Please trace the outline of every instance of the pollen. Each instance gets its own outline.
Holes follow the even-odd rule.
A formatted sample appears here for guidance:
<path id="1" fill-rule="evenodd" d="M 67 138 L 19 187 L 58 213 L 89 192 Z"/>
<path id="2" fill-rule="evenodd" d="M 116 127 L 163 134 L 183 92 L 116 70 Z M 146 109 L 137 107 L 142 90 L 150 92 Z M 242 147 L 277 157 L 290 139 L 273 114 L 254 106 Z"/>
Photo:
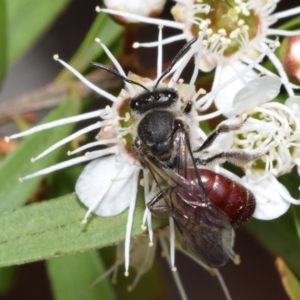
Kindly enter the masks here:
<path id="1" fill-rule="evenodd" d="M 119 122 L 119 116 L 117 116 L 114 120 L 112 125 L 114 126 L 118 126 Z"/>
<path id="2" fill-rule="evenodd" d="M 227 33 L 225 29 L 223 28 L 222 28 L 218 30 L 218 33 L 223 36 L 226 36 Z"/>
<path id="3" fill-rule="evenodd" d="M 129 276 L 129 272 L 127 271 L 125 271 L 124 274 L 125 277 L 128 277 Z"/>
<path id="4" fill-rule="evenodd" d="M 127 96 L 126 92 L 123 90 L 122 90 L 119 96 L 122 98 L 126 98 Z"/>
<path id="5" fill-rule="evenodd" d="M 269 44 L 270 47 L 274 49 L 274 48 L 278 48 L 280 46 L 280 42 L 277 40 L 275 41 L 274 42 Z"/>
<path id="6" fill-rule="evenodd" d="M 124 121 L 127 122 L 130 120 L 130 114 L 131 113 L 127 112 L 125 113 L 125 117 Z"/>
<path id="7" fill-rule="evenodd" d="M 245 21 L 242 19 L 241 18 L 238 22 L 238 26 L 241 27 L 245 24 Z"/>
<path id="8" fill-rule="evenodd" d="M 53 57 L 54 60 L 57 61 L 59 60 L 59 55 L 57 54 L 56 53 Z"/>
<path id="9" fill-rule="evenodd" d="M 140 43 L 138 42 L 134 42 L 132 46 L 135 50 L 136 49 L 140 47 Z"/>
<path id="10" fill-rule="evenodd" d="M 213 30 L 210 28 L 209 27 L 206 31 L 206 35 L 209 36 L 213 34 Z"/>
<path id="11" fill-rule="evenodd" d="M 208 46 L 208 42 L 209 43 L 207 40 L 203 40 L 202 43 L 203 46 Z"/>
<path id="12" fill-rule="evenodd" d="M 110 130 L 111 126 L 109 125 L 107 126 L 105 126 L 103 130 L 105 131 L 103 132 L 108 132 Z"/>
<path id="13" fill-rule="evenodd" d="M 35 162 L 35 158 L 33 157 L 29 160 L 33 163 Z"/>
<path id="14" fill-rule="evenodd" d="M 233 258 L 233 263 L 237 265 L 240 265 L 241 261 L 240 255 L 235 255 L 234 260 Z"/>
<path id="15" fill-rule="evenodd" d="M 95 38 L 95 42 L 100 43 L 101 43 L 101 39 L 99 38 Z"/>
<path id="16" fill-rule="evenodd" d="M 231 39 L 236 39 L 239 35 L 241 32 L 240 28 L 237 28 L 237 29 L 231 32 L 229 36 Z"/>
<path id="17" fill-rule="evenodd" d="M 10 141 L 9 137 L 7 136 L 6 135 L 4 139 L 6 143 L 9 143 Z"/>

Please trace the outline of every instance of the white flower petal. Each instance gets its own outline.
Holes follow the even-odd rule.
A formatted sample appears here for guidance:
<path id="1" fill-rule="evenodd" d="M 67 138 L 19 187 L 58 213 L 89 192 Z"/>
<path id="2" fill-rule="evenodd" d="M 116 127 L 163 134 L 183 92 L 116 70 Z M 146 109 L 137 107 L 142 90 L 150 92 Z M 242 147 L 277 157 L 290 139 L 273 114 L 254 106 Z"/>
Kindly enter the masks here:
<path id="1" fill-rule="evenodd" d="M 128 163 L 125 159 L 112 155 L 110 156 L 95 160 L 87 165 L 82 172 L 76 184 L 75 190 L 81 202 L 89 208 L 91 208 L 95 214 L 102 216 L 111 216 L 119 214 L 129 206 L 129 202 L 131 198 L 131 194 L 134 189 L 134 185 L 138 184 L 131 179 L 136 166 L 133 166 L 131 162 Z"/>
<path id="2" fill-rule="evenodd" d="M 222 91 L 217 94 L 214 101 L 216 106 L 219 110 L 223 110 L 223 109 L 232 107 L 233 100 L 238 91 L 244 87 L 248 82 L 252 80 L 258 76 L 256 72 L 251 70 L 245 74 L 226 87 L 222 89 Z M 245 68 L 245 65 L 238 61 L 237 61 L 230 65 L 224 65 L 221 70 L 219 85 L 220 85 L 240 72 Z M 237 114 L 233 111 L 229 112 L 229 111 L 223 114 L 227 117 L 231 117 Z"/>
<path id="3" fill-rule="evenodd" d="M 279 194 L 269 178 L 267 178 L 258 183 L 253 181 L 252 182 L 248 181 L 246 186 L 254 193 L 256 200 L 256 208 L 254 212 L 253 217 L 264 220 L 269 220 L 277 218 L 284 214 L 288 209 L 291 203 L 287 201 Z M 288 192 L 284 186 L 278 182 L 281 186 L 283 190 L 285 190 L 287 194 Z"/>
<path id="4" fill-rule="evenodd" d="M 225 134 L 220 134 L 212 144 L 211 146 L 207 148 L 207 150 L 212 152 L 215 151 L 225 151 L 230 149 L 233 143 L 234 135 L 232 132 L 229 132 Z"/>
<path id="5" fill-rule="evenodd" d="M 290 97 L 285 101 L 285 105 L 291 108 L 293 104 L 295 104 L 300 105 L 300 96 L 292 96 L 294 97 Z"/>
<path id="6" fill-rule="evenodd" d="M 300 116 L 300 96 L 294 96 L 289 98 L 285 101 L 285 105 L 291 109 L 299 118 Z"/>
<path id="7" fill-rule="evenodd" d="M 264 76 L 250 81 L 246 86 L 237 92 L 234 98 L 233 102 L 233 106 L 238 114 L 240 114 L 245 111 L 249 110 L 264 103 L 274 99 L 279 93 L 281 85 L 281 81 L 279 77 L 271 76 Z"/>

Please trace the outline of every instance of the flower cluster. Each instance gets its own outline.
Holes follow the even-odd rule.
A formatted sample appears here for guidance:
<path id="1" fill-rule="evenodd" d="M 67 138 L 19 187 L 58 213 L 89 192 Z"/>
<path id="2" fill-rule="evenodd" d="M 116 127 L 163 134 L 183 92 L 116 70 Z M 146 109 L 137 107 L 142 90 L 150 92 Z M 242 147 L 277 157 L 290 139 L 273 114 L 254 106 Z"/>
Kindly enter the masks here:
<path id="1" fill-rule="evenodd" d="M 186 0 L 177 2 L 172 11 L 175 21 L 168 21 L 146 17 L 149 13 L 141 14 L 125 12 L 126 5 L 121 10 L 101 9 L 96 10 L 146 23 L 159 24 L 159 36 L 157 42 L 133 45 L 147 47 L 158 46 L 157 63 L 157 74 L 155 79 L 144 78 L 132 73 L 126 75 L 122 67 L 106 46 L 100 40 L 96 39 L 117 70 L 117 76 L 123 78 L 125 85 L 117 97 L 97 87 L 85 79 L 79 72 L 55 55 L 54 59 L 71 71 L 80 80 L 100 95 L 111 101 L 111 105 L 99 110 L 59 120 L 32 128 L 27 131 L 7 137 L 7 141 L 40 131 L 79 121 L 100 118 L 95 123 L 74 133 L 55 144 L 33 159 L 32 162 L 43 157 L 52 151 L 83 134 L 97 130 L 96 141 L 84 145 L 68 153 L 69 156 L 82 151 L 88 151 L 82 156 L 74 158 L 21 178 L 23 180 L 42 175 L 79 163 L 91 161 L 85 167 L 77 181 L 75 189 L 80 201 L 89 209 L 82 221 L 85 223 L 91 213 L 106 217 L 116 215 L 128 208 L 125 243 L 119 246 L 118 257 L 124 250 L 124 259 L 118 260 L 106 275 L 117 269 L 120 264 L 125 263 L 125 275 L 128 276 L 130 263 L 139 270 L 134 286 L 141 275 L 148 269 L 153 257 L 154 248 L 145 250 L 145 236 L 131 244 L 131 232 L 137 192 L 139 183 L 144 186 L 144 196 L 147 204 L 157 191 L 157 185 L 148 170 L 142 167 L 140 162 L 132 148 L 132 143 L 137 134 L 137 124 L 139 117 L 129 109 L 130 100 L 146 90 L 152 91 L 154 87 L 175 89 L 179 96 L 179 102 L 176 107 L 180 110 L 190 102 L 192 106 L 189 121 L 189 133 L 193 149 L 201 146 L 207 135 L 201 128 L 201 122 L 220 116 L 227 118 L 222 124 L 235 124 L 230 131 L 219 135 L 207 151 L 215 155 L 227 151 L 243 151 L 253 158 L 242 165 L 244 177 L 240 178 L 219 166 L 220 160 L 209 167 L 239 182 L 252 191 L 256 199 L 254 217 L 267 220 L 276 218 L 285 213 L 291 204 L 299 204 L 299 200 L 292 198 L 287 189 L 277 180 L 278 176 L 289 172 L 296 165 L 300 175 L 300 97 L 294 95 L 294 91 L 298 86 L 291 84 L 274 51 L 279 45 L 278 41 L 268 39 L 269 35 L 297 35 L 299 31 L 285 31 L 270 28 L 279 19 L 300 13 L 300 7 L 284 12 L 274 13 L 277 1 L 252 0 L 218 1 L 196 1 Z M 196 36 L 197 40 L 172 64 L 172 68 L 168 74 L 163 74 L 163 45 L 181 39 L 192 40 Z M 208 71 L 215 69 L 214 81 L 210 92 L 194 87 L 199 70 Z M 171 268 L 175 271 L 175 232 L 173 220 L 170 216 L 169 260 Z M 150 211 L 146 208 L 142 226 L 149 231 L 149 246 L 156 244 L 157 238 L 152 231 Z M 192 58 L 194 62 L 194 68 L 190 81 L 186 84 L 180 77 L 184 69 Z M 177 28 L 183 32 L 179 35 L 163 39 L 161 25 Z M 266 55 L 276 67 L 279 76 L 275 75 L 260 64 Z M 290 97 L 283 103 L 276 101 L 282 84 Z M 167 249 L 165 234 L 157 233 L 163 249 Z M 130 253 L 138 253 L 137 257 L 130 259 Z M 141 258 L 141 251 L 147 253 L 146 259 Z M 99 146 L 107 146 L 100 150 L 90 150 Z M 223 289 L 230 300 L 226 287 Z M 139 182 L 139 173 L 144 174 Z M 180 282 L 175 274 L 175 281 Z M 182 286 L 179 291 L 184 294 Z"/>

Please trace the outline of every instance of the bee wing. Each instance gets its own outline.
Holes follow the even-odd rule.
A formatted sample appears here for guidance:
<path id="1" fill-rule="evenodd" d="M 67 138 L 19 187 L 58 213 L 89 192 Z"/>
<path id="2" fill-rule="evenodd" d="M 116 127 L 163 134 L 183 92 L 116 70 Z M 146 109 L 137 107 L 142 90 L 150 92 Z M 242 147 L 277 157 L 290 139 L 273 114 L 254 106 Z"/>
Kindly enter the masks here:
<path id="1" fill-rule="evenodd" d="M 208 203 L 209 200 L 200 177 L 192 152 L 191 148 L 188 133 L 184 130 L 182 130 L 177 132 L 175 135 L 174 142 L 174 148 L 177 150 L 176 153 L 175 161 L 173 170 L 178 174 L 189 182 L 194 182 L 198 187 L 199 193 L 200 191 Z"/>
<path id="2" fill-rule="evenodd" d="M 176 205 L 173 200 L 172 215 L 175 223 L 183 238 L 184 245 L 188 250 L 191 249 L 193 253 L 197 255 L 206 263 L 210 266 L 217 268 L 225 264 L 232 255 L 232 238 L 233 230 L 226 214 L 212 203 L 207 206 L 197 205 L 199 206 L 191 205 L 185 201 L 179 201 L 178 199 Z M 181 191 L 181 186 L 173 190 L 172 199 L 177 198 L 175 199 L 181 198 L 183 194 L 186 194 L 186 191 Z M 188 195 L 192 198 L 196 197 L 193 195 Z M 181 202 L 180 206 L 177 205 Z"/>

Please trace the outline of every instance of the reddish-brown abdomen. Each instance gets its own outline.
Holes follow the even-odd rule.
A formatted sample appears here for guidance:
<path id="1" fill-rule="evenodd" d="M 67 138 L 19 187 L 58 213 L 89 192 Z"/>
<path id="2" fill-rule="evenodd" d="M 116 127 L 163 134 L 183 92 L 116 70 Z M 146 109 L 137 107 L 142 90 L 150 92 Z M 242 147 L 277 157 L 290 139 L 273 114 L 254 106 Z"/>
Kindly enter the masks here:
<path id="1" fill-rule="evenodd" d="M 255 202 L 255 198 L 252 192 L 247 189 L 242 185 L 218 173 L 205 169 L 198 169 L 201 176 L 202 181 L 207 194 L 213 204 L 220 208 L 226 213 L 229 218 L 232 225 L 237 226 L 246 221 L 251 217 L 254 211 L 256 203 Z"/>

